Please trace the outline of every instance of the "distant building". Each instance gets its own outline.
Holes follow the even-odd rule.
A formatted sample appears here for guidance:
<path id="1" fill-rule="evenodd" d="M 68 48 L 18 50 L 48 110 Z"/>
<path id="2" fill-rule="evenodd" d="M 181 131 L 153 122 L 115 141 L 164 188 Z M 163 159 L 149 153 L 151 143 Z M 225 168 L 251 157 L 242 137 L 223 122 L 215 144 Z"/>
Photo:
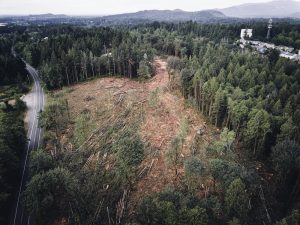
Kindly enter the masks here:
<path id="1" fill-rule="evenodd" d="M 252 38 L 253 34 L 253 29 L 241 29 L 241 39 L 236 43 L 239 43 L 240 48 L 244 50 L 247 46 L 249 46 L 253 49 L 259 53 L 263 55 L 267 53 L 269 49 L 275 49 L 279 51 L 280 53 L 280 57 L 286 58 L 295 61 L 300 62 L 300 50 L 298 50 L 298 54 L 296 53 L 292 53 L 294 52 L 294 48 L 293 47 L 285 46 L 281 45 L 277 46 L 275 44 L 258 41 L 254 41 L 245 39 L 246 37 L 248 38 Z M 270 29 L 273 27 L 271 26 L 268 28 Z"/>
<path id="2" fill-rule="evenodd" d="M 241 39 L 250 38 L 252 38 L 253 34 L 253 29 L 241 29 L 241 34 L 240 35 Z"/>
<path id="3" fill-rule="evenodd" d="M 295 60 L 299 60 L 299 55 L 288 52 L 281 52 L 280 57 L 289 58 L 287 59 Z"/>
<path id="4" fill-rule="evenodd" d="M 261 42 L 261 44 L 268 48 L 269 49 L 276 49 L 276 48 L 275 44 L 273 44 Z"/>
<path id="5" fill-rule="evenodd" d="M 277 45 L 277 49 L 284 52 L 290 52 L 291 53 L 294 49 L 295 48 L 291 47 L 279 45 L 278 47 Z"/>
<path id="6" fill-rule="evenodd" d="M 292 59 L 293 55 L 290 53 L 286 52 L 282 52 L 281 54 L 280 52 L 280 57 L 291 59 Z"/>

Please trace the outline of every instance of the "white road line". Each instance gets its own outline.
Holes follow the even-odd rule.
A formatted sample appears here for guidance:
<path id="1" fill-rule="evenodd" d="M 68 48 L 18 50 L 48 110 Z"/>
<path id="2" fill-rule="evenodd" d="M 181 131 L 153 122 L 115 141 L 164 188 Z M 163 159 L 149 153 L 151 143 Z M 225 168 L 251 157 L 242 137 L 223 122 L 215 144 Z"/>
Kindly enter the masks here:
<path id="1" fill-rule="evenodd" d="M 41 89 L 40 85 L 38 85 L 39 87 L 39 93 L 38 91 L 39 95 L 36 97 L 38 97 L 38 101 L 37 116 L 37 120 L 38 118 L 39 113 L 41 110 L 41 96 L 40 98 Z M 37 144 L 37 149 L 39 149 L 40 143 L 41 129 L 39 128 L 39 124 L 37 124 L 38 140 L 37 142 L 38 146 Z"/>
<path id="2" fill-rule="evenodd" d="M 44 110 L 44 98 L 43 89 L 41 86 L 41 106 L 40 110 Z M 39 132 L 39 136 L 38 149 L 39 147 L 41 138 L 40 138 L 42 133 L 42 129 L 39 129 L 40 133 Z"/>
<path id="3" fill-rule="evenodd" d="M 38 114 L 39 102 L 39 85 L 37 83 L 37 79 L 35 73 L 35 71 L 31 68 L 32 75 L 34 76 L 34 80 L 37 85 L 35 86 L 37 86 L 36 91 L 36 99 L 35 97 L 36 101 L 35 110 L 34 118 L 35 122 L 38 118 Z M 33 148 L 34 150 L 37 134 L 38 124 L 36 124 L 34 133 L 33 140 Z"/>
<path id="4" fill-rule="evenodd" d="M 39 85 L 39 91 L 38 100 L 39 104 L 38 109 L 38 113 L 37 117 L 38 117 L 41 110 L 41 103 L 42 105 L 41 100 L 42 102 L 41 97 L 41 87 L 39 83 L 38 87 Z M 37 149 L 39 149 L 40 143 L 41 130 L 39 126 L 39 122 L 37 125 L 38 137 L 38 144 Z M 35 72 L 37 76 L 38 76 L 36 72 Z"/>
<path id="5" fill-rule="evenodd" d="M 37 113 L 39 102 L 38 95 L 38 91 L 36 97 L 37 104 L 36 102 L 35 112 L 35 116 L 34 121 L 38 120 L 37 119 Z M 34 149 L 37 133 L 37 129 L 38 125 L 36 124 L 35 128 L 34 126 L 35 130 L 33 138 L 33 147 Z"/>
<path id="6" fill-rule="evenodd" d="M 30 129 L 28 129 L 26 137 L 28 138 L 28 137 L 30 133 L 31 127 L 28 128 Z M 32 121 L 32 112 L 30 118 L 29 116 L 29 121 Z M 31 107 L 31 112 L 33 110 Z M 31 95 L 30 93 L 29 95 Z"/>
<path id="7" fill-rule="evenodd" d="M 39 101 L 39 105 L 40 105 L 38 110 L 40 111 L 43 110 L 44 106 L 44 97 L 43 90 L 39 82 L 39 93 L 40 93 L 39 97 L 40 97 Z M 38 128 L 39 133 L 38 138 L 38 149 L 39 149 L 41 137 L 42 129 L 40 128 Z M 36 71 L 35 73 L 38 78 L 38 75 Z"/>

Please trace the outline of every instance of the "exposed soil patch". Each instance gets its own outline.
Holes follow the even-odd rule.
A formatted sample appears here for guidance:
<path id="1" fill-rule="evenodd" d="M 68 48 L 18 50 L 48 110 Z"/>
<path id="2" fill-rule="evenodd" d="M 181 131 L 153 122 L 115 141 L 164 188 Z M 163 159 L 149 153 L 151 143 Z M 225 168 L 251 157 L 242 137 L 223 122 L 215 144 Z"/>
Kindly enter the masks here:
<path id="1" fill-rule="evenodd" d="M 178 180 L 183 176 L 183 165 L 179 170 L 179 175 L 176 180 L 174 171 L 168 165 L 165 158 L 165 155 L 169 148 L 172 139 L 178 131 L 180 122 L 184 119 L 189 120 L 189 130 L 183 148 L 181 159 L 188 158 L 191 153 L 190 147 L 199 128 L 205 124 L 204 120 L 198 112 L 193 108 L 187 105 L 183 97 L 176 94 L 169 90 L 169 76 L 166 68 L 167 64 L 164 60 L 158 58 L 155 60 L 156 70 L 156 74 L 151 80 L 144 82 L 135 81 L 125 78 L 120 78 L 110 77 L 95 80 L 91 82 L 87 82 L 72 86 L 70 91 L 65 95 L 68 101 L 71 117 L 73 119 L 77 117 L 83 110 L 88 110 L 96 126 L 100 126 L 105 122 L 105 118 L 101 116 L 102 112 L 118 113 L 115 108 L 115 103 L 126 97 L 126 101 L 122 107 L 128 107 L 128 105 L 138 105 L 144 111 L 144 119 L 139 128 L 139 132 L 146 146 L 145 158 L 140 166 L 138 174 L 139 178 L 134 190 L 131 195 L 129 202 L 130 209 L 129 213 L 134 213 L 135 206 L 139 203 L 144 196 L 151 193 L 160 191 L 169 186 L 178 185 L 173 181 Z M 205 132 L 206 140 L 209 140 L 209 132 Z"/>
<path id="2" fill-rule="evenodd" d="M 178 184 L 176 183 L 183 174 L 183 167 L 179 168 L 177 180 L 175 177 L 175 173 L 166 162 L 165 155 L 169 148 L 172 140 L 178 131 L 180 123 L 183 119 L 187 119 L 189 122 L 189 131 L 185 141 L 184 147 L 181 155 L 182 159 L 187 158 L 190 154 L 190 147 L 193 141 L 198 128 L 202 126 L 205 122 L 194 108 L 186 106 L 184 98 L 175 94 L 169 90 L 169 76 L 166 67 L 166 62 L 160 60 L 156 60 L 156 64 L 158 65 L 157 73 L 153 80 L 148 83 L 149 94 L 157 88 L 160 88 L 158 105 L 155 107 L 147 107 L 145 114 L 145 120 L 141 127 L 140 131 L 145 142 L 150 144 L 152 152 L 149 152 L 143 163 L 144 168 L 149 167 L 143 178 L 138 183 L 132 199 L 133 201 L 129 205 L 134 208 L 134 203 L 136 204 L 146 195 L 154 192 L 158 192 L 167 187 L 171 187 Z"/>

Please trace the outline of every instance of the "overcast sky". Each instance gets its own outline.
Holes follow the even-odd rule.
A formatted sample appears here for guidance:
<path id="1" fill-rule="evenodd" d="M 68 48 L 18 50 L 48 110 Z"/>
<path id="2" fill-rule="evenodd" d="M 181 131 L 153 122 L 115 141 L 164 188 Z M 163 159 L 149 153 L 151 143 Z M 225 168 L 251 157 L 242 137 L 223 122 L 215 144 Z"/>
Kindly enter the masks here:
<path id="1" fill-rule="evenodd" d="M 21 14 L 34 14 L 49 13 L 75 15 L 103 15 L 127 12 L 133 12 L 146 9 L 181 9 L 189 11 L 196 11 L 206 9 L 222 8 L 235 5 L 252 2 L 264 2 L 269 0 L 0 0 L 0 15 Z"/>

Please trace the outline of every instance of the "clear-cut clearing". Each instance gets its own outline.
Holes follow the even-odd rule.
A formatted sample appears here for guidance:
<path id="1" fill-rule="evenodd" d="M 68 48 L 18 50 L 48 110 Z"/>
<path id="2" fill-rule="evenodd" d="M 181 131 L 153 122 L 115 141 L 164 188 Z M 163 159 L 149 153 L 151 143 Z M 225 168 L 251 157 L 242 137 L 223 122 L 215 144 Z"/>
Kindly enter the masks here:
<path id="1" fill-rule="evenodd" d="M 140 123 L 138 131 L 146 147 L 144 160 L 139 167 L 137 175 L 139 176 L 129 199 L 130 213 L 134 213 L 135 206 L 140 202 L 145 195 L 160 191 L 167 187 L 178 186 L 184 173 L 182 164 L 178 169 L 178 175 L 175 179 L 175 173 L 173 168 L 169 166 L 165 157 L 172 140 L 177 133 L 180 123 L 185 119 L 189 122 L 188 133 L 180 156 L 182 161 L 191 155 L 191 146 L 194 140 L 197 130 L 205 124 L 205 120 L 193 107 L 186 103 L 183 97 L 177 92 L 170 90 L 169 85 L 169 76 L 167 70 L 167 64 L 165 60 L 156 57 L 155 61 L 156 71 L 156 75 L 148 81 L 142 82 L 125 78 L 108 77 L 86 82 L 72 86 L 68 91 L 58 91 L 64 94 L 68 102 L 71 118 L 74 119 L 84 110 L 88 110 L 95 126 L 99 127 L 106 123 L 107 117 L 102 115 L 108 112 L 113 116 L 128 107 L 137 106 L 139 110 L 132 110 L 131 113 L 137 113 L 143 111 L 143 121 Z M 66 149 L 75 150 L 70 140 L 73 128 L 70 126 L 61 139 L 61 143 Z M 208 142 L 211 139 L 213 130 L 209 126 L 203 138 Z M 122 99 L 126 99 L 123 103 L 116 106 Z"/>

